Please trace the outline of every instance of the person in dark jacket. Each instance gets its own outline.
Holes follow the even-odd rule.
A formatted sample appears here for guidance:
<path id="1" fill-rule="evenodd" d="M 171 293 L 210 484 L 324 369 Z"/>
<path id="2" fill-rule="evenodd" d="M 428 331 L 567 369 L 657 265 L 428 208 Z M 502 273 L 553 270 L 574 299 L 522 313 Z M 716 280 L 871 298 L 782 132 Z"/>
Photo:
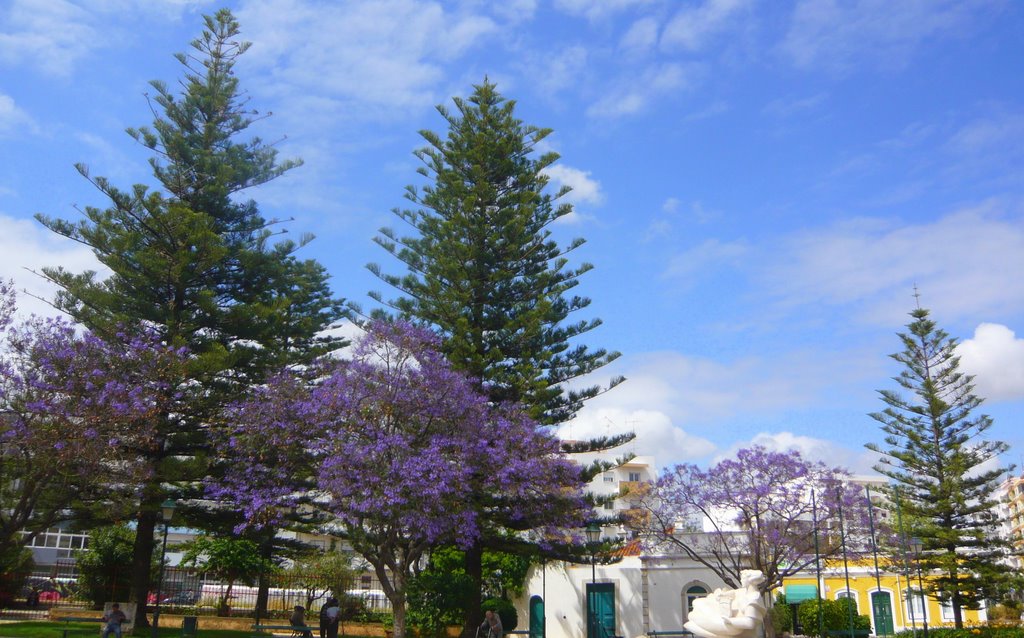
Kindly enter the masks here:
<path id="1" fill-rule="evenodd" d="M 339 603 L 336 597 L 330 597 L 320 610 L 319 619 L 319 632 L 320 638 L 337 638 L 339 625 L 340 613 Z"/>

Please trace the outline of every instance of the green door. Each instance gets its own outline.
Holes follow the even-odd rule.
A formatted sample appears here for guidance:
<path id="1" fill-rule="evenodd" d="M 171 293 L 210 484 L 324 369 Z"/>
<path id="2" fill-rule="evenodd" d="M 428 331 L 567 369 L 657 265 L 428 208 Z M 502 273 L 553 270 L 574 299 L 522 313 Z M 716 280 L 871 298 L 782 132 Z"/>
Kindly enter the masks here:
<path id="1" fill-rule="evenodd" d="M 529 638 L 545 638 L 545 620 L 544 601 L 540 596 L 535 595 L 530 598 L 529 607 Z"/>
<path id="2" fill-rule="evenodd" d="M 587 638 L 614 638 L 616 625 L 615 610 L 615 595 L 613 583 L 589 583 L 587 587 Z"/>
<path id="3" fill-rule="evenodd" d="M 876 592 L 871 593 L 871 602 L 874 621 L 874 631 L 875 635 L 884 636 L 889 636 L 894 634 L 892 598 L 888 592 Z"/>

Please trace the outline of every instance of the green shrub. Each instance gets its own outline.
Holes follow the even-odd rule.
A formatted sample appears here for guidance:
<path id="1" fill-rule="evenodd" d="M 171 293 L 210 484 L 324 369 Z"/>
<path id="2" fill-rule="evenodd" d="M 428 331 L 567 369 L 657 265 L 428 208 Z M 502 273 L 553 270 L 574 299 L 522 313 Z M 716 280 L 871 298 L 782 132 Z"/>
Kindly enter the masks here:
<path id="1" fill-rule="evenodd" d="M 776 636 L 780 636 L 785 633 L 793 631 L 793 618 L 792 609 L 786 601 L 785 595 L 780 593 L 776 595 L 773 607 L 769 610 L 770 621 L 774 629 Z"/>
<path id="2" fill-rule="evenodd" d="M 20 594 L 22 586 L 31 574 L 35 565 L 31 549 L 23 548 L 19 551 L 13 551 L 8 555 L 0 557 L 0 603 L 9 607 Z"/>
<path id="3" fill-rule="evenodd" d="M 112 526 L 94 529 L 90 533 L 89 547 L 77 553 L 76 561 L 80 574 L 78 582 L 83 594 L 98 610 L 105 601 L 123 601 L 129 598 L 135 531 L 125 526 Z"/>
<path id="4" fill-rule="evenodd" d="M 849 618 L 850 606 L 855 606 L 855 600 L 845 598 L 837 600 L 821 600 L 813 599 L 802 602 L 798 609 L 798 615 L 805 634 L 809 636 L 818 636 L 818 605 L 821 604 L 822 614 L 822 626 L 826 635 L 829 631 L 847 629 L 850 623 Z M 853 623 L 854 629 L 871 629 L 869 616 L 855 614 Z"/>

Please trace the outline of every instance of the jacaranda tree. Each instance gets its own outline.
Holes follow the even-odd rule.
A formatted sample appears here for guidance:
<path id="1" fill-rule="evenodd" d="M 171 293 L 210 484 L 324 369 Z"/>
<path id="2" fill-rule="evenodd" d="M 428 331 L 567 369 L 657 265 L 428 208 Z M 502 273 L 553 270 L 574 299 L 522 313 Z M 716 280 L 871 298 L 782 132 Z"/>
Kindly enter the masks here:
<path id="1" fill-rule="evenodd" d="M 11 282 L 0 282 L 0 556 L 17 552 L 38 533 L 69 517 L 71 507 L 104 499 L 103 506 L 115 512 L 121 509 L 116 497 L 131 498 L 131 489 L 145 474 L 130 452 L 133 443 L 153 436 L 152 417 L 176 403 L 181 395 L 175 384 L 185 363 L 185 351 L 165 346 L 149 332 L 120 330 L 113 339 L 102 339 L 88 332 L 80 334 L 70 323 L 59 319 L 32 318 L 19 322 L 14 320 L 15 298 Z M 108 481 L 124 486 L 119 495 L 97 487 Z"/>
<path id="2" fill-rule="evenodd" d="M 764 572 L 765 580 L 761 587 L 764 592 L 779 587 L 784 579 L 807 569 L 815 560 L 814 525 L 818 526 L 820 555 L 823 559 L 839 555 L 843 550 L 838 527 L 841 509 L 847 543 L 846 550 L 851 557 L 857 557 L 863 549 L 854 539 L 864 533 L 867 510 L 862 488 L 847 483 L 848 474 L 842 470 L 806 460 L 796 451 L 773 451 L 760 446 L 751 446 L 705 470 L 686 463 L 667 469 L 643 500 L 642 512 L 634 522 L 652 544 L 678 550 L 709 568 L 731 587 L 739 587 L 741 569 L 756 569 Z"/>
<path id="3" fill-rule="evenodd" d="M 233 433 L 227 447 L 240 468 L 214 489 L 214 494 L 235 498 L 253 525 L 270 524 L 283 508 L 301 501 L 333 514 L 333 527 L 372 565 L 395 611 L 395 638 L 404 638 L 407 584 L 414 568 L 427 551 L 442 544 L 471 545 L 481 535 L 482 513 L 468 496 L 481 487 L 507 498 L 490 501 L 495 513 L 526 528 L 541 528 L 554 534 L 582 524 L 588 513 L 579 466 L 562 457 L 558 440 L 542 431 L 518 406 L 491 403 L 464 374 L 453 370 L 441 353 L 434 333 L 404 323 L 373 323 L 348 360 L 330 362 L 304 376 L 281 374 L 232 411 Z M 302 487 L 312 476 L 318 490 L 314 497 Z"/>

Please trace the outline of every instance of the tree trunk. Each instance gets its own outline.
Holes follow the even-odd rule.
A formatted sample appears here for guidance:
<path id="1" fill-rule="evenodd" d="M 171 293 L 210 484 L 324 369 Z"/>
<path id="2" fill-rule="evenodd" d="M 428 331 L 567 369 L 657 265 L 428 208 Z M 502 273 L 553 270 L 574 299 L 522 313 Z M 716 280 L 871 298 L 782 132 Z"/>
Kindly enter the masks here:
<path id="1" fill-rule="evenodd" d="M 152 558 L 155 545 L 154 536 L 158 515 L 158 509 L 154 505 L 158 500 L 151 498 L 142 502 L 137 520 L 135 543 L 133 548 L 131 600 L 136 602 L 135 627 L 149 627 L 150 625 L 146 616 L 146 609 L 151 583 Z"/>
<path id="2" fill-rule="evenodd" d="M 481 625 L 483 616 L 481 608 L 482 604 L 482 560 L 483 548 L 478 539 L 471 548 L 465 550 L 465 567 L 467 576 L 472 580 L 472 586 L 467 594 L 465 616 L 465 624 L 463 628 L 463 638 L 475 638 L 477 629 Z"/>
<path id="3" fill-rule="evenodd" d="M 269 595 L 269 580 L 266 573 L 261 571 L 258 578 L 258 588 L 255 606 L 256 618 L 267 617 L 267 611 Z M 273 553 L 273 537 L 265 535 L 260 544 L 260 550 L 261 556 L 269 566 Z"/>

